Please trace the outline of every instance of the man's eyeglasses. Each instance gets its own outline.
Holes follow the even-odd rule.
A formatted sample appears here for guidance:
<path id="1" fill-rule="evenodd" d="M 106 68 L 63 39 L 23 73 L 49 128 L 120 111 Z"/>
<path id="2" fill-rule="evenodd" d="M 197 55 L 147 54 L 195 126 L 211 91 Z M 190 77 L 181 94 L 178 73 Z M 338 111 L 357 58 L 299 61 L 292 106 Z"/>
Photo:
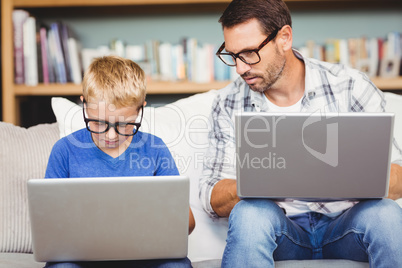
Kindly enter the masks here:
<path id="1" fill-rule="evenodd" d="M 278 33 L 279 29 L 276 29 L 259 45 L 257 49 L 249 50 L 240 52 L 236 54 L 235 54 L 231 52 L 222 53 L 225 47 L 225 42 L 223 43 L 216 53 L 216 54 L 226 65 L 231 66 L 236 66 L 236 59 L 238 58 L 245 63 L 249 65 L 258 64 L 261 60 L 261 58 L 258 52 L 267 44 L 276 37 L 277 33 Z"/>
<path id="2" fill-rule="evenodd" d="M 84 99 L 83 104 L 83 115 L 87 130 L 93 133 L 97 134 L 101 134 L 107 132 L 110 128 L 114 128 L 114 129 L 119 135 L 126 136 L 132 136 L 136 134 L 140 128 L 143 116 L 143 106 L 141 106 L 139 110 L 141 110 L 141 118 L 139 123 L 123 122 L 119 122 L 111 123 L 107 121 L 102 120 L 88 119 L 85 115 L 85 106 L 86 102 Z"/>

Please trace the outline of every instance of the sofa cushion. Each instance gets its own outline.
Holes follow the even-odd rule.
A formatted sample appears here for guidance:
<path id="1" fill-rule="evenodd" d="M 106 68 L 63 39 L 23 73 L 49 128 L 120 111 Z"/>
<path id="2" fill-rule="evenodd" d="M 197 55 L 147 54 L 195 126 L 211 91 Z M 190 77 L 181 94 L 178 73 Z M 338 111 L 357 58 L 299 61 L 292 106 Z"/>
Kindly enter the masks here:
<path id="1" fill-rule="evenodd" d="M 0 252 L 31 252 L 32 250 L 28 212 L 26 183 L 28 179 L 35 178 L 43 178 L 50 153 L 52 147 L 59 137 L 57 124 L 42 124 L 27 129 L 15 126 L 11 124 L 0 122 L 0 191 Z"/>
<path id="2" fill-rule="evenodd" d="M 67 99 L 59 97 L 55 97 L 51 99 L 51 105 L 59 127 L 60 137 L 63 137 L 80 129 L 85 128 L 85 124 L 83 118 L 82 108 L 78 105 L 72 102 Z"/>
<path id="3" fill-rule="evenodd" d="M 33 254 L 19 253 L 0 253 L 0 267 L 9 268 L 40 268 L 44 267 L 45 263 L 41 262 L 35 262 Z"/>

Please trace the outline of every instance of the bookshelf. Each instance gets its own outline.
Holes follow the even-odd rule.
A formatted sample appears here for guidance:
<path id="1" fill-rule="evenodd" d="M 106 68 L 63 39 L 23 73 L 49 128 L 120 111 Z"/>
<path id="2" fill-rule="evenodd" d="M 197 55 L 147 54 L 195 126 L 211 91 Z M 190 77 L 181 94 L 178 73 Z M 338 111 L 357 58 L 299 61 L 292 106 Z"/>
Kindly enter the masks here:
<path id="1" fill-rule="evenodd" d="M 82 86 L 74 84 L 58 84 L 40 85 L 32 87 L 23 85 L 14 85 L 14 79 L 13 47 L 12 10 L 19 8 L 24 9 L 39 17 L 49 14 L 60 15 L 73 11 L 76 16 L 107 16 L 113 14 L 139 14 L 146 12 L 153 14 L 176 12 L 188 13 L 205 12 L 222 12 L 231 0 L 103 0 L 1 0 L 2 50 L 1 62 L 2 66 L 2 99 L 3 121 L 19 125 L 19 99 L 23 97 L 36 96 L 75 96 L 80 94 Z M 375 0 L 285 0 L 291 10 L 309 10 L 336 9 L 343 10 L 364 8 L 373 10 L 387 6 L 402 9 L 402 0 L 385 0 L 381 1 Z M 200 84 L 189 82 L 148 82 L 148 94 L 189 94 L 203 92 L 213 89 L 218 89 L 226 86 L 229 82 L 216 82 L 204 84 Z M 375 84 L 383 90 L 402 90 L 402 77 L 389 79 L 377 78 L 372 79 Z"/>

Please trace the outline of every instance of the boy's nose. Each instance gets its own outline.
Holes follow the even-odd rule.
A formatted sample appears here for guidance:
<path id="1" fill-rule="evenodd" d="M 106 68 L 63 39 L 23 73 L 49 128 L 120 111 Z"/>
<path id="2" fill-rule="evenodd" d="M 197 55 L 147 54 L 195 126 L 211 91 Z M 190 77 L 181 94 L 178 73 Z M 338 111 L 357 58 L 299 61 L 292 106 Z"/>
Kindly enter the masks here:
<path id="1" fill-rule="evenodd" d="M 114 138 L 118 135 L 120 135 L 116 132 L 115 128 L 112 127 L 111 126 L 107 132 L 108 139 L 109 138 L 111 139 Z"/>

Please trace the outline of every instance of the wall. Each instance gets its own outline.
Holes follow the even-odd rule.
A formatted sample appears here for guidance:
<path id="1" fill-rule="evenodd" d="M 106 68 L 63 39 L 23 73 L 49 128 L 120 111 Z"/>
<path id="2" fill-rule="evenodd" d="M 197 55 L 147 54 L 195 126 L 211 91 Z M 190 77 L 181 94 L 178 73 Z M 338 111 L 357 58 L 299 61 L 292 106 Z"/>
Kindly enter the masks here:
<path id="1" fill-rule="evenodd" d="M 67 18 L 63 19 L 74 31 L 85 47 L 94 48 L 100 45 L 107 45 L 111 39 L 119 38 L 130 44 L 141 44 L 150 39 L 159 39 L 160 41 L 177 42 L 183 37 L 196 37 L 202 42 L 221 44 L 223 40 L 221 27 L 218 21 L 220 13 L 213 13 L 209 14 L 193 14 L 149 15 L 113 16 L 105 18 Z M 294 46 L 298 47 L 304 44 L 307 40 L 312 39 L 318 42 L 323 42 L 328 38 L 344 38 L 365 36 L 370 37 L 384 37 L 390 31 L 402 32 L 402 10 L 385 10 L 375 11 L 296 11 L 292 12 L 294 36 Z M 45 22 L 53 22 L 56 18 L 48 18 Z"/>

